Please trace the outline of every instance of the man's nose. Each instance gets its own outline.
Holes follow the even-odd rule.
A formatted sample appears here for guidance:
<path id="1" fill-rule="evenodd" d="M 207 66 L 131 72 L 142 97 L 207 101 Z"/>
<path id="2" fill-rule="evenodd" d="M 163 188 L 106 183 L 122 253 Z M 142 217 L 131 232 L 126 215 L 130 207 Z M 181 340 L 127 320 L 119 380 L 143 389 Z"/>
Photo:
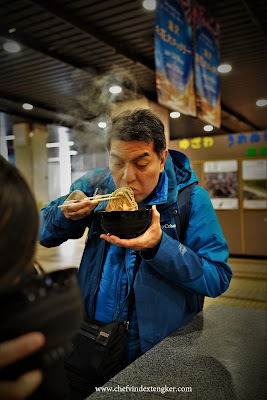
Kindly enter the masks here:
<path id="1" fill-rule="evenodd" d="M 134 168 L 130 165 L 126 165 L 123 174 L 123 180 L 127 183 L 129 183 L 135 180 L 135 175 Z"/>

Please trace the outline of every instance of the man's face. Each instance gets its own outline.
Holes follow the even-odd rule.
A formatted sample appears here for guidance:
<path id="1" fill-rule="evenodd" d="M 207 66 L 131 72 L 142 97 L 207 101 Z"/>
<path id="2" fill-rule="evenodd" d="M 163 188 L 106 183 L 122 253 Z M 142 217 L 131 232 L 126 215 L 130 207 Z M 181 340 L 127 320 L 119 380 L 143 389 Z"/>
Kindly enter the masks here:
<path id="1" fill-rule="evenodd" d="M 164 170 L 164 166 L 168 153 L 167 149 L 164 151 L 160 160 L 153 149 L 153 142 L 148 143 L 144 142 L 134 141 L 128 142 L 115 139 L 111 141 L 110 152 L 110 159 L 109 164 L 111 173 L 117 188 L 126 186 L 131 188 L 133 190 L 136 202 L 140 202 L 146 198 L 154 189 L 158 182 L 160 173 Z"/>

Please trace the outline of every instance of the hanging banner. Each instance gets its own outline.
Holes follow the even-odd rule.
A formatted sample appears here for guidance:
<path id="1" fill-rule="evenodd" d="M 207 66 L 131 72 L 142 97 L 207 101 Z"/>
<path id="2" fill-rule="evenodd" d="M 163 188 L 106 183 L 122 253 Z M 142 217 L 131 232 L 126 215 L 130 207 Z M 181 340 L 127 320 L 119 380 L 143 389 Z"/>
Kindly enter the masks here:
<path id="1" fill-rule="evenodd" d="M 158 98 L 158 103 L 169 108 L 191 116 L 196 116 L 196 108 L 193 69 L 191 17 L 191 0 L 158 0 L 155 18 L 155 55 L 156 77 L 156 82 Z"/>
<path id="2" fill-rule="evenodd" d="M 220 129 L 221 119 L 220 90 L 220 81 L 218 69 L 220 58 L 218 38 L 219 40 L 219 25 L 203 6 L 199 5 L 195 0 L 193 0 L 193 18 L 195 45 L 195 82 L 197 109 L 197 115 L 201 120 Z"/>

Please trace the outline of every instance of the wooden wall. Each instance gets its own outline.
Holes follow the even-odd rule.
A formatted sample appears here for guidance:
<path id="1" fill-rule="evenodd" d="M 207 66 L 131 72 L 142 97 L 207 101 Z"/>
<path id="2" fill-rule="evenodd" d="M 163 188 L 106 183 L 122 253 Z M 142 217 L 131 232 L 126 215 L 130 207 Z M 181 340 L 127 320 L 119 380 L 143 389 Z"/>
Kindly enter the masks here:
<path id="1" fill-rule="evenodd" d="M 254 160 L 266 158 L 267 152 L 267 132 L 251 132 L 251 133 L 227 135 L 211 136 L 204 138 L 194 138 L 174 140 L 170 140 L 170 148 L 181 151 L 187 155 L 191 161 L 191 165 L 197 176 L 200 182 L 199 184 L 204 188 L 204 161 L 238 160 L 239 194 L 239 208 L 231 210 L 216 210 L 216 213 L 229 246 L 230 254 L 235 255 L 267 256 L 267 214 L 266 209 L 244 209 L 243 204 L 242 177 L 242 160 L 254 159 Z"/>

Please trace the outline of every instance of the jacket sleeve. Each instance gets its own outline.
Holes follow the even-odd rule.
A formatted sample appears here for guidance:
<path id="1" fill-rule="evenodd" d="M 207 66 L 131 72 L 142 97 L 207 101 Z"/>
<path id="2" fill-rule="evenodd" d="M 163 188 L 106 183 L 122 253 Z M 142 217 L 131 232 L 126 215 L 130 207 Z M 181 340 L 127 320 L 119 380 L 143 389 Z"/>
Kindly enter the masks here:
<path id="1" fill-rule="evenodd" d="M 206 296 L 213 297 L 218 296 L 227 290 L 232 276 L 232 272 L 227 262 L 229 254 L 228 246 L 224 237 L 207 191 L 196 185 L 191 196 L 189 223 L 186 238 L 183 244 L 169 236 L 164 231 L 161 242 L 155 256 L 151 259 L 146 260 L 148 264 L 172 283 L 183 287 L 184 289 L 202 294 Z"/>
<path id="2" fill-rule="evenodd" d="M 81 190 L 84 192 L 88 191 L 88 187 L 86 191 L 85 183 L 80 179 L 72 184 L 69 194 L 58 198 L 57 200 L 53 201 L 47 206 L 42 209 L 40 213 L 41 215 L 41 226 L 39 238 L 40 244 L 46 247 L 52 247 L 57 246 L 61 244 L 65 241 L 69 239 L 76 239 L 82 237 L 86 227 L 90 224 L 91 220 L 90 216 L 83 219 L 74 221 L 66 218 L 58 206 L 64 202 L 71 192 L 77 189 Z"/>

